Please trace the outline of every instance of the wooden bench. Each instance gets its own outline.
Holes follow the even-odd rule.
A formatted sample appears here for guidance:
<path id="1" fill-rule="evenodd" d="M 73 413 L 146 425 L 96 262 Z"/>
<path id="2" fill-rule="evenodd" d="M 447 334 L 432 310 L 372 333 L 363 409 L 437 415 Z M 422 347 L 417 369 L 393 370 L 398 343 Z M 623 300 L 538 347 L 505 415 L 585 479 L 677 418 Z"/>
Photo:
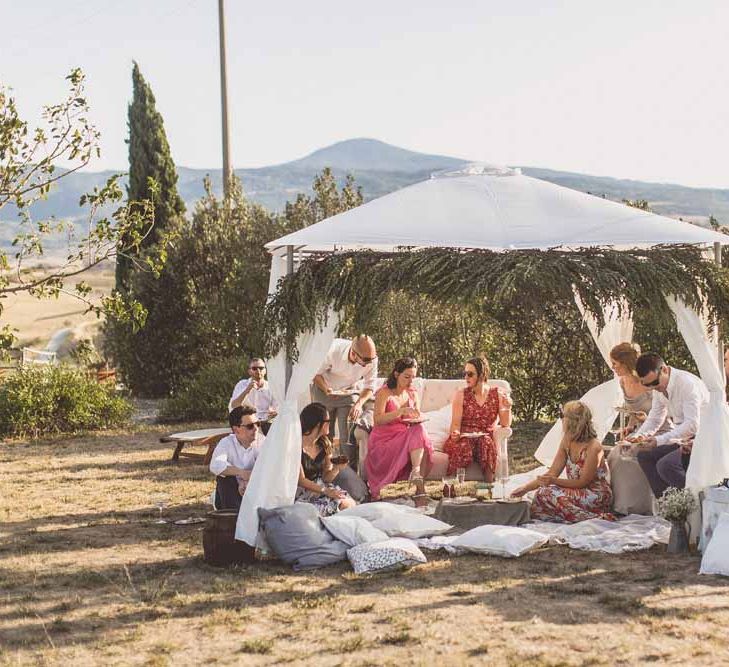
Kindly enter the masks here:
<path id="1" fill-rule="evenodd" d="M 215 447 L 222 438 L 231 433 L 231 429 L 227 427 L 204 429 L 171 434 L 160 438 L 160 442 L 165 443 L 175 443 L 175 449 L 172 456 L 172 461 L 179 461 L 180 456 L 185 457 L 204 464 L 209 465 Z M 194 452 L 182 451 L 186 445 L 201 446 L 208 447 L 205 454 Z"/>

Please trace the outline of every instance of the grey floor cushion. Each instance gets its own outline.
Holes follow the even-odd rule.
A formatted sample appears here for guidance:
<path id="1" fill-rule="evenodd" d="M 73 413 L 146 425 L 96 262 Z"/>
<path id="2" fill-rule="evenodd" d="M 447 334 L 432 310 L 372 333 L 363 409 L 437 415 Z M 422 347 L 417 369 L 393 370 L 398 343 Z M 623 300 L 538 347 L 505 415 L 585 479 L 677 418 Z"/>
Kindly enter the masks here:
<path id="1" fill-rule="evenodd" d="M 268 543 L 277 557 L 297 570 L 316 568 L 338 562 L 345 559 L 348 545 L 334 538 L 322 525 L 316 507 L 307 503 L 294 503 L 293 505 L 271 509 L 259 508 L 258 513 Z"/>

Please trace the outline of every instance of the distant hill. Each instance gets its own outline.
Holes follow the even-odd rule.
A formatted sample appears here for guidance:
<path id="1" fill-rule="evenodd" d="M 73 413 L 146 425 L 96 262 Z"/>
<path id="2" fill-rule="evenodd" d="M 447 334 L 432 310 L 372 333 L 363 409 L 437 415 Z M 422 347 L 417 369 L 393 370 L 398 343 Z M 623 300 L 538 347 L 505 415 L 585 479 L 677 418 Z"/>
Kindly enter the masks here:
<path id="1" fill-rule="evenodd" d="M 313 179 L 324 167 L 330 166 L 338 180 L 342 181 L 351 172 L 362 189 L 367 201 L 429 177 L 432 172 L 455 168 L 468 162 L 457 158 L 419 153 L 393 146 L 377 140 L 360 138 L 343 141 L 321 149 L 292 162 L 260 168 L 235 170 L 248 197 L 272 210 L 282 210 L 286 202 L 292 200 L 301 192 L 310 192 Z M 704 189 L 595 176 L 523 166 L 525 174 L 574 189 L 619 201 L 623 199 L 646 199 L 656 213 L 687 219 L 701 223 L 713 214 L 722 224 L 729 224 L 729 189 Z M 80 195 L 103 183 L 114 171 L 76 173 L 60 180 L 47 199 L 34 205 L 33 214 L 36 219 L 51 216 L 76 219 L 80 212 L 78 202 Z M 190 208 L 203 195 L 203 177 L 210 175 L 215 191 L 221 192 L 221 171 L 178 167 L 180 193 Z M 4 224 L 0 228 L 0 246 L 8 247 L 15 232 L 15 226 Z M 3 218 L 12 219 L 12 213 L 5 209 Z"/>

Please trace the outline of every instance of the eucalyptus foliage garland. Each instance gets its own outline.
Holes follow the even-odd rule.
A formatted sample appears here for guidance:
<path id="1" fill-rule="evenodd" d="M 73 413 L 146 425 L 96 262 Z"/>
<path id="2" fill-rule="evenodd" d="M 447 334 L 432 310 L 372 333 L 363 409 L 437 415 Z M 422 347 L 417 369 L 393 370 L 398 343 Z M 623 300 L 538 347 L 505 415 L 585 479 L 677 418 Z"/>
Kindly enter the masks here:
<path id="1" fill-rule="evenodd" d="M 386 293 L 392 289 L 414 294 L 425 294 L 449 307 L 475 304 L 486 309 L 528 309 L 538 314 L 547 303 L 563 303 L 565 308 L 575 308 L 574 291 L 578 294 L 586 309 L 603 326 L 603 306 L 612 302 L 631 311 L 648 308 L 657 316 L 673 320 L 663 295 L 674 295 L 693 308 L 704 308 L 712 323 L 721 320 L 729 321 L 729 273 L 706 258 L 703 248 L 691 245 L 664 245 L 641 250 L 619 251 L 609 247 L 584 248 L 573 251 L 560 249 L 495 251 L 446 248 L 406 249 L 391 253 L 366 250 L 314 255 L 303 261 L 297 272 L 280 280 L 277 291 L 266 306 L 268 352 L 272 355 L 285 346 L 294 360 L 297 354 L 296 337 L 326 321 L 329 308 L 348 313 L 360 330 L 375 318 Z"/>

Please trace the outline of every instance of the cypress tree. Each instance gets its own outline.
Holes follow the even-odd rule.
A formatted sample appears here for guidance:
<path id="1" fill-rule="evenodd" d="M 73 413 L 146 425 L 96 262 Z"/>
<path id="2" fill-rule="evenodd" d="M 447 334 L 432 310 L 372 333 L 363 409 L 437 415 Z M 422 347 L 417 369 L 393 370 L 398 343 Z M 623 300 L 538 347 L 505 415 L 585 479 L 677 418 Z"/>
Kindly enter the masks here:
<path id="1" fill-rule="evenodd" d="M 133 86 L 133 98 L 128 107 L 129 149 L 129 181 L 127 192 L 129 201 L 151 200 L 154 204 L 154 226 L 141 245 L 142 249 L 159 243 L 175 218 L 185 212 L 185 206 L 177 190 L 178 175 L 172 158 L 161 115 L 156 109 L 155 99 L 150 86 L 141 74 L 138 64 L 134 61 L 132 74 Z M 116 271 L 116 287 L 125 294 L 129 291 L 132 263 L 128 257 L 118 256 Z M 150 177 L 156 182 L 157 192 L 152 192 L 149 184 Z"/>

